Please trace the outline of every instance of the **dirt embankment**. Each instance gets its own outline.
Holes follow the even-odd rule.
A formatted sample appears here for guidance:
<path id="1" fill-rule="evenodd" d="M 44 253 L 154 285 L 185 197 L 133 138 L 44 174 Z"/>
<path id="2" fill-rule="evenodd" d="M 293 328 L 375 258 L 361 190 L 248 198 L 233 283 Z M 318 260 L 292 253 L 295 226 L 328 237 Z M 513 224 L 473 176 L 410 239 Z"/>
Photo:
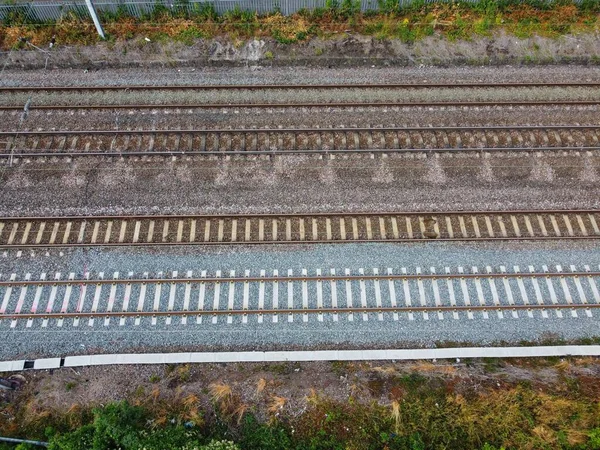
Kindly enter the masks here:
<path id="1" fill-rule="evenodd" d="M 110 42 L 87 46 L 57 46 L 49 53 L 36 50 L 24 50 L 7 52 L 0 59 L 4 68 L 79 68 L 90 69 L 102 67 L 193 66 L 198 67 L 221 66 L 252 66 L 258 69 L 262 66 L 315 66 L 328 67 L 351 66 L 472 65 L 534 64 L 572 63 L 585 64 L 598 64 L 600 60 L 600 40 L 596 34 L 565 35 L 559 38 L 548 38 L 537 36 L 521 39 L 500 31 L 488 37 L 452 41 L 436 35 L 424 38 L 413 43 L 406 43 L 396 39 L 380 39 L 348 33 L 340 33 L 329 39 L 315 38 L 291 44 L 283 44 L 269 38 L 234 42 L 224 38 L 198 39 L 191 46 L 177 41 L 157 42 L 149 41 L 141 37 L 126 41 Z"/>

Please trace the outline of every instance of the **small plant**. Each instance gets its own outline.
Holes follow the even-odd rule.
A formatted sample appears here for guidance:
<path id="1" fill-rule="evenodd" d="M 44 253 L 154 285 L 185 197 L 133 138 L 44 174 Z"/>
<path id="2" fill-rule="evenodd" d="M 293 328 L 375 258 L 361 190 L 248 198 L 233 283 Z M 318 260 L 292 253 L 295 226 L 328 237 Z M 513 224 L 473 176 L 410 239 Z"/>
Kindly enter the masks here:
<path id="1" fill-rule="evenodd" d="M 189 364 L 185 364 L 185 365 L 179 367 L 177 371 L 177 379 L 181 382 L 186 382 L 190 380 L 191 376 L 191 368 Z"/>
<path id="2" fill-rule="evenodd" d="M 259 395 L 263 392 L 265 388 L 267 383 L 265 379 L 264 378 L 260 378 L 257 383 L 256 392 L 257 397 Z"/>
<path id="3" fill-rule="evenodd" d="M 320 56 L 324 54 L 324 49 L 322 47 L 319 47 L 315 48 L 315 54 L 316 56 Z"/>
<path id="4" fill-rule="evenodd" d="M 268 407 L 268 411 L 273 414 L 277 413 L 282 410 L 287 402 L 287 399 L 284 397 L 273 395 L 270 400 Z"/>
<path id="5" fill-rule="evenodd" d="M 227 384 L 220 382 L 216 382 L 218 383 L 213 383 L 209 385 L 209 390 L 211 398 L 214 402 L 221 403 L 227 403 L 231 399 L 232 395 L 232 391 L 231 387 Z"/>
<path id="6" fill-rule="evenodd" d="M 159 375 L 157 374 L 153 374 L 149 377 L 149 381 L 152 383 L 157 383 L 161 381 L 161 379 Z"/>
<path id="7" fill-rule="evenodd" d="M 274 55 L 273 52 L 269 51 L 267 51 L 264 53 L 264 57 L 269 60 L 273 60 L 274 59 Z"/>
<path id="8" fill-rule="evenodd" d="M 77 383 L 75 382 L 67 382 L 65 386 L 66 391 L 70 391 L 74 389 L 77 385 Z"/>

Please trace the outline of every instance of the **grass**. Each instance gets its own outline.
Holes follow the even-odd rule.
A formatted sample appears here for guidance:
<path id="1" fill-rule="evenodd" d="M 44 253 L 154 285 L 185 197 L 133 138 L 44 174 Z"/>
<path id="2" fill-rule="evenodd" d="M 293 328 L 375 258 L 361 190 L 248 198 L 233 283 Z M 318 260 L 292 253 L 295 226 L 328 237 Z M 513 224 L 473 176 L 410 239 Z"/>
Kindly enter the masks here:
<path id="1" fill-rule="evenodd" d="M 190 47 L 201 39 L 227 35 L 233 42 L 242 42 L 247 39 L 270 37 L 282 44 L 290 44 L 317 36 L 325 39 L 344 35 L 349 32 L 372 36 L 378 39 L 397 39 L 409 44 L 435 34 L 450 40 L 469 40 L 476 36 L 490 36 L 494 31 L 501 30 L 521 38 L 527 38 L 536 35 L 554 38 L 572 33 L 594 33 L 598 31 L 599 0 L 584 0 L 579 4 L 558 0 L 546 3 L 536 0 L 481 0 L 475 3 L 459 2 L 426 3 L 417 0 L 407 7 L 400 8 L 396 1 L 380 0 L 378 11 L 361 12 L 353 0 L 327 0 L 326 7 L 309 11 L 305 9 L 286 17 L 278 12 L 262 15 L 236 8 L 219 16 L 210 4 L 187 11 L 183 4 L 171 11 L 159 6 L 142 18 L 134 18 L 124 5 L 116 13 L 104 13 L 102 19 L 109 43 L 135 41 L 143 46 L 147 44 L 146 38 L 159 43 L 170 41 Z M 93 24 L 80 12 L 72 10 L 57 22 L 43 22 L 16 9 L 0 24 L 0 46 L 4 49 L 25 48 L 26 44 L 19 42 L 19 37 L 25 37 L 34 45 L 46 47 L 52 36 L 56 36 L 57 45 L 88 45 L 100 41 Z M 317 56 L 323 50 L 315 49 Z"/>
<path id="2" fill-rule="evenodd" d="M 559 361 L 554 366 L 559 380 L 541 385 L 533 381 L 483 385 L 457 373 L 434 370 L 438 365 L 420 364 L 421 371 L 403 373 L 399 370 L 384 370 L 385 366 L 356 368 L 355 374 L 374 375 L 382 382 L 377 396 L 354 400 L 334 399 L 315 389 L 307 390 L 305 399 L 278 394 L 254 395 L 254 390 L 242 392 L 246 383 L 231 385 L 221 381 L 210 384 L 206 393 L 186 392 L 182 386 L 161 393 L 156 387 L 151 395 L 131 398 L 129 402 L 112 403 L 92 411 L 89 406 L 73 404 L 60 411 L 46 409 L 43 401 L 33 395 L 24 401 L 2 405 L 2 416 L 11 419 L 0 421 L 0 435 L 43 437 L 44 430 L 53 450 L 100 448 L 144 449 L 179 448 L 217 449 L 225 447 L 205 447 L 211 442 L 225 439 L 238 442 L 238 448 L 249 449 L 436 449 L 461 450 L 540 449 L 584 450 L 600 448 L 600 410 L 598 406 L 598 378 L 589 377 L 588 371 L 577 371 L 576 367 L 597 366 L 597 360 L 572 358 Z M 263 378 L 256 381 L 257 393 L 264 393 L 267 383 Z M 174 366 L 170 373 L 174 377 L 179 368 Z M 488 373 L 484 379 L 495 377 Z"/>

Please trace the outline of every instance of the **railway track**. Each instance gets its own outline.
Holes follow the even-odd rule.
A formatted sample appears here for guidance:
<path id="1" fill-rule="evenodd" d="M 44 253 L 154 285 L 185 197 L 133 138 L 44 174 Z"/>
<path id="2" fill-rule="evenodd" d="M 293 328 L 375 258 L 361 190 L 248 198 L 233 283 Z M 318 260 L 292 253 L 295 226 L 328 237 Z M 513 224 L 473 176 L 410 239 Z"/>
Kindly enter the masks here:
<path id="1" fill-rule="evenodd" d="M 206 215 L 161 216 L 157 215 L 116 216 L 30 217 L 0 217 L 0 249 L 21 248 L 166 245 L 259 244 L 374 242 L 405 242 L 431 240 L 454 241 L 585 239 L 600 239 L 600 210 L 520 210 L 516 211 L 411 212 L 292 214 Z"/>
<path id="2" fill-rule="evenodd" d="M 159 110 L 225 109 L 257 108 L 262 109 L 301 108 L 400 108 L 423 107 L 514 107 L 531 106 L 535 107 L 562 106 L 594 106 L 600 104 L 600 100 L 550 100 L 546 101 L 522 100 L 492 100 L 488 101 L 432 101 L 428 102 L 416 101 L 400 102 L 396 101 L 390 102 L 381 101 L 345 102 L 273 102 L 267 103 L 249 102 L 237 103 L 233 102 L 223 103 L 177 103 L 109 104 L 47 104 L 27 103 L 26 111 L 41 110 L 45 111 L 62 110 L 125 110 L 134 111 L 142 109 Z M 19 104 L 17 105 L 0 105 L 0 111 L 23 111 L 26 106 Z"/>
<path id="3" fill-rule="evenodd" d="M 523 88 L 546 87 L 552 88 L 563 87 L 583 87 L 600 88 L 600 82 L 532 82 L 494 83 L 479 82 L 475 83 L 376 83 L 354 84 L 229 84 L 172 85 L 130 85 L 124 86 L 118 85 L 68 86 L 0 86 L 0 92 L 67 92 L 71 91 L 82 92 L 113 91 L 155 91 L 159 90 L 172 91 L 181 90 L 185 91 L 204 90 L 302 90 L 313 89 L 328 90 L 351 89 L 422 89 L 441 88 L 448 89 L 471 88 Z"/>
<path id="4" fill-rule="evenodd" d="M 600 125 L 520 126 L 510 126 L 422 127 L 383 127 L 231 129 L 167 130 L 101 130 L 0 132 L 0 144 L 3 148 L 0 157 L 32 157 L 62 155 L 73 156 L 179 154 L 221 154 L 280 152 L 336 153 L 363 152 L 421 152 L 425 150 L 448 151 L 520 151 L 595 150 L 599 150 Z"/>
<path id="5" fill-rule="evenodd" d="M 159 319 L 169 326 L 176 317 L 181 324 L 224 323 L 248 323 L 249 317 L 261 324 L 265 319 L 271 322 L 316 321 L 361 320 L 408 320 L 453 317 L 479 318 L 488 319 L 494 314 L 499 319 L 524 316 L 548 318 L 550 314 L 562 317 L 592 316 L 592 310 L 600 308 L 598 285 L 600 273 L 585 266 L 578 268 L 572 264 L 568 269 L 529 266 L 524 270 L 517 266 L 508 269 L 504 267 L 437 268 L 351 270 L 319 269 L 309 274 L 307 269 L 251 273 L 248 269 L 241 276 L 234 271 L 210 273 L 206 271 L 149 275 L 130 272 L 123 277 L 119 272 L 108 274 L 42 273 L 35 277 L 27 272 L 20 280 L 15 273 L 0 278 L 0 326 L 29 328 L 33 327 L 95 325 L 95 320 L 105 326 L 141 325 L 143 319 L 156 326 Z"/>
<path id="6" fill-rule="evenodd" d="M 92 109 L 221 108 L 252 108 L 373 107 L 505 106 L 598 105 L 600 101 L 595 94 L 600 82 L 544 83 L 461 83 L 457 84 L 439 83 L 355 84 L 331 84 L 297 85 L 291 84 L 269 85 L 241 85 L 221 84 L 217 85 L 155 86 L 0 86 L 0 92 L 4 94 L 4 105 L 0 106 L 0 110 L 37 109 Z M 424 97 L 414 91 L 426 90 L 429 94 Z M 461 94 L 466 100 L 455 99 L 457 89 Z M 286 100 L 286 95 L 293 95 L 294 100 Z M 432 102 L 428 97 L 437 99 Z"/>

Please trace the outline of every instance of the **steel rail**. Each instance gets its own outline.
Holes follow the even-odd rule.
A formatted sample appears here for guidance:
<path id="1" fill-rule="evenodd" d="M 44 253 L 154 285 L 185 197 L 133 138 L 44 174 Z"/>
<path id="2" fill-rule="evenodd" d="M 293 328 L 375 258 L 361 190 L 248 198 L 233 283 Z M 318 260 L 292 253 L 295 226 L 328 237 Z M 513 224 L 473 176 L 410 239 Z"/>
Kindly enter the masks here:
<path id="1" fill-rule="evenodd" d="M 599 277 L 600 272 L 589 271 L 591 272 L 523 272 L 513 273 L 509 272 L 501 273 L 471 273 L 449 274 L 445 273 L 435 274 L 389 274 L 367 275 L 329 275 L 301 276 L 227 277 L 153 278 L 112 279 L 108 278 L 96 279 L 30 280 L 20 280 L 0 281 L 0 287 L 41 286 L 58 286 L 62 285 L 75 286 L 154 284 L 190 284 L 215 283 L 279 282 L 356 281 L 380 280 L 439 279 L 443 280 L 450 279 L 513 278 L 556 278 Z"/>
<path id="2" fill-rule="evenodd" d="M 129 317 L 153 317 L 176 316 L 180 317 L 199 316 L 258 315 L 271 314 L 275 315 L 288 314 L 318 314 L 329 313 L 334 314 L 400 312 L 446 312 L 465 311 L 470 312 L 474 311 L 557 310 L 568 309 L 572 310 L 581 309 L 600 309 L 600 304 L 591 303 L 553 304 L 540 304 L 490 305 L 472 305 L 468 306 L 460 305 L 452 306 L 448 305 L 440 306 L 402 306 L 392 307 L 384 306 L 378 307 L 302 308 L 260 309 L 186 310 L 156 311 L 128 311 L 94 312 L 14 313 L 0 314 L 0 320 L 69 318 L 77 318 L 86 317 L 90 318 Z"/>
<path id="3" fill-rule="evenodd" d="M 505 237 L 472 237 L 434 238 L 420 237 L 416 238 L 362 239 L 321 239 L 287 240 L 216 241 L 172 242 L 133 242 L 63 243 L 49 244 L 45 243 L 35 244 L 0 244 L 0 249 L 64 248 L 115 247 L 169 247 L 192 246 L 215 246 L 222 245 L 226 246 L 237 245 L 257 246 L 266 245 L 294 245 L 335 244 L 392 243 L 411 243 L 438 242 L 468 242 L 517 241 L 521 242 L 534 241 L 556 241 L 573 240 L 586 241 L 600 239 L 598 235 L 580 236 L 566 236 L 527 236 Z"/>
<path id="4" fill-rule="evenodd" d="M 142 85 L 120 86 L 116 85 L 102 86 L 0 86 L 0 92 L 47 91 L 89 91 L 108 90 L 112 91 L 119 90 L 125 91 L 156 90 L 226 90 L 297 89 L 414 89 L 441 88 L 512 88 L 535 87 L 600 87 L 600 82 L 530 82 L 496 83 L 477 82 L 477 83 L 383 83 L 351 84 L 255 84 L 251 85 L 245 84 L 215 84 L 193 85 Z"/>
<path id="5" fill-rule="evenodd" d="M 116 135 L 139 134 L 147 135 L 160 134 L 171 134 L 178 135 L 182 134 L 207 133 L 301 133 L 334 132 L 413 132 L 436 131 L 452 132 L 469 131 L 481 131 L 542 130 L 585 130 L 600 129 L 600 125 L 505 125 L 501 126 L 456 126 L 434 127 L 352 127 L 328 128 L 315 127 L 303 128 L 259 128 L 223 129 L 182 129 L 172 130 L 168 129 L 146 130 L 82 130 L 14 131 L 0 131 L 0 136 L 30 136 L 67 135 Z"/>
<path id="6" fill-rule="evenodd" d="M 576 146 L 570 147 L 558 146 L 556 147 L 468 147 L 410 148 L 360 149 L 320 149 L 298 150 L 225 150 L 221 151 L 207 150 L 187 151 L 183 150 L 135 151 L 107 151 L 103 152 L 93 151 L 88 152 L 84 151 L 59 150 L 55 151 L 37 152 L 23 151 L 15 149 L 8 153 L 0 150 L 0 159 L 63 157 L 121 157 L 144 156 L 226 156 L 230 155 L 245 156 L 257 155 L 268 156 L 275 156 L 295 154 L 315 154 L 319 155 L 340 154 L 357 154 L 408 153 L 458 153 L 473 152 L 486 153 L 521 152 L 592 151 L 600 151 L 600 146 Z"/>
<path id="7" fill-rule="evenodd" d="M 37 105 L 30 103 L 27 110 L 60 110 L 83 109 L 97 110 L 102 109 L 207 109 L 234 108 L 301 108 L 324 107 L 340 108 L 347 107 L 450 107 L 497 106 L 541 106 L 558 105 L 577 106 L 596 105 L 600 104 L 600 100 L 559 100 L 537 101 L 475 101 L 453 102 L 337 102 L 309 103 L 305 102 L 289 103 L 218 103 L 180 104 L 138 104 L 70 105 Z M 0 105 L 0 110 L 23 110 L 24 106 L 6 105 Z"/>
<path id="8" fill-rule="evenodd" d="M 353 212 L 327 212 L 305 213 L 259 213 L 237 214 L 158 214 L 154 215 L 150 214 L 114 215 L 66 216 L 6 216 L 0 217 L 0 222 L 29 220 L 38 221 L 71 220 L 144 220 L 169 219 L 230 219 L 259 218 L 281 218 L 346 217 L 393 216 L 436 216 L 459 215 L 482 215 L 541 214 L 590 214 L 599 213 L 600 209 L 551 209 L 547 210 L 535 209 L 520 209 L 518 210 L 472 210 L 450 211 L 407 211 Z"/>

